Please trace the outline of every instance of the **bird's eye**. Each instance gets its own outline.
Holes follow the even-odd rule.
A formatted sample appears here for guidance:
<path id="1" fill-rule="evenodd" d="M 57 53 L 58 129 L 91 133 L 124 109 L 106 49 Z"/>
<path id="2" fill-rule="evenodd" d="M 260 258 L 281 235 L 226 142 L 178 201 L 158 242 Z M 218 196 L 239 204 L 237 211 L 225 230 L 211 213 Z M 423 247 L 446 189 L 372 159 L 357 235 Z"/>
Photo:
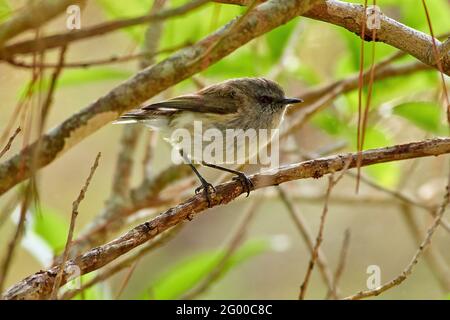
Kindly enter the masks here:
<path id="1" fill-rule="evenodd" d="M 266 104 L 270 103 L 274 100 L 269 96 L 263 95 L 264 96 L 260 96 L 258 100 L 259 100 L 259 102 Z"/>

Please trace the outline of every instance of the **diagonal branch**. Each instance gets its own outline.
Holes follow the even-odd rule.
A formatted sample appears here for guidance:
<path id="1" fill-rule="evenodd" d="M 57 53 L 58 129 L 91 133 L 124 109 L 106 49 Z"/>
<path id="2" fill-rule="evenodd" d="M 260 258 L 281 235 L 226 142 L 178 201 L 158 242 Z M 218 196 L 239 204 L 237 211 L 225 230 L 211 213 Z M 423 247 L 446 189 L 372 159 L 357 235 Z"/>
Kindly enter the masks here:
<path id="1" fill-rule="evenodd" d="M 174 207 L 167 210 L 151 220 L 137 226 L 118 238 L 108 243 L 90 250 L 65 264 L 62 279 L 62 285 L 66 282 L 69 276 L 69 269 L 75 265 L 83 275 L 100 268 L 172 227 L 186 220 L 190 220 L 197 214 L 208 209 L 208 202 L 201 193 Z M 278 168 L 264 173 L 251 176 L 251 180 L 256 189 L 267 187 L 298 179 L 318 178 L 326 174 L 343 170 L 349 161 L 349 168 L 356 167 L 357 153 L 350 153 L 311 160 Z M 450 153 L 450 138 L 439 138 L 423 141 L 364 151 L 361 158 L 361 166 L 366 166 L 374 164 L 422 157 L 433 156 Z M 47 299 L 50 293 L 60 266 L 55 266 L 48 270 L 40 271 L 24 279 L 12 287 L 4 294 L 3 299 Z M 211 206 L 216 206 L 227 203 L 235 199 L 245 191 L 242 185 L 237 181 L 233 181 L 216 186 L 216 193 L 212 195 Z"/>

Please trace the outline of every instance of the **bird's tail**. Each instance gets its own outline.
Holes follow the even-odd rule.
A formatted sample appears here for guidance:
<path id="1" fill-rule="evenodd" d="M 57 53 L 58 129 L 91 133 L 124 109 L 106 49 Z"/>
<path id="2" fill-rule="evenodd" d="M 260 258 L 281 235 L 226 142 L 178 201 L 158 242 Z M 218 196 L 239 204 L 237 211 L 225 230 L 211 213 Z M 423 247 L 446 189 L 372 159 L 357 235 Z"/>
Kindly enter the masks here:
<path id="1" fill-rule="evenodd" d="M 125 113 L 118 118 L 118 119 L 113 122 L 113 124 L 122 124 L 135 123 L 146 120 L 149 117 L 142 110 L 138 109 Z"/>
<path id="2" fill-rule="evenodd" d="M 125 124 L 142 123 L 147 126 L 153 129 L 157 130 L 163 128 L 168 125 L 168 120 L 167 115 L 172 114 L 167 111 L 159 110 L 150 110 L 136 109 L 121 115 L 118 119 L 113 122 L 113 124 Z"/>

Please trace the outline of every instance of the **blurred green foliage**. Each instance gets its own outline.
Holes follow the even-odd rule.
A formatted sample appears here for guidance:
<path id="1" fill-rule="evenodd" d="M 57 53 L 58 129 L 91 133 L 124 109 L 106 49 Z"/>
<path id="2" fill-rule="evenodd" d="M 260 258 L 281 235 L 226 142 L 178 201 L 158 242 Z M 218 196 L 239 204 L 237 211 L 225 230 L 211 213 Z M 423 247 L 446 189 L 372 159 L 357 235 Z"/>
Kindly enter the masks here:
<path id="1" fill-rule="evenodd" d="M 94 83 L 104 81 L 124 80 L 132 75 L 132 71 L 122 70 L 117 68 L 107 67 L 93 67 L 88 69 L 67 69 L 63 71 L 57 82 L 57 88 L 61 88 L 75 86 L 89 85 L 90 83 Z M 44 91 L 49 89 L 50 85 L 50 77 L 46 75 L 41 81 L 34 84 L 31 91 Z M 29 84 L 25 83 L 19 90 L 19 97 L 23 97 L 28 91 Z"/>
<path id="2" fill-rule="evenodd" d="M 49 208 L 41 208 L 40 212 L 34 213 L 34 216 L 31 230 L 40 238 L 53 250 L 52 254 L 57 254 L 61 253 L 64 248 L 66 243 L 68 230 L 69 226 L 69 221 L 63 218 L 65 216 Z"/>
<path id="3" fill-rule="evenodd" d="M 7 1 L 8 0 L 0 0 L 0 23 L 7 19 L 10 15 L 11 13 L 11 9 Z"/>
<path id="4" fill-rule="evenodd" d="M 394 114 L 402 117 L 406 119 L 418 127 L 422 129 L 431 133 L 438 134 L 443 134 L 446 129 L 442 122 L 443 114 L 442 109 L 437 103 L 433 102 L 407 102 L 399 105 L 395 106 L 393 110 Z"/>
<path id="5" fill-rule="evenodd" d="M 141 299 L 154 299 L 161 300 L 176 299 L 180 297 L 198 284 L 216 268 L 223 258 L 226 252 L 223 248 L 218 250 L 213 250 L 197 254 L 187 258 L 170 268 L 145 290 L 139 297 Z M 248 259 L 264 252 L 270 250 L 271 246 L 269 241 L 261 239 L 254 239 L 248 241 L 242 245 L 227 259 L 219 276 L 222 276 L 234 267 Z"/>

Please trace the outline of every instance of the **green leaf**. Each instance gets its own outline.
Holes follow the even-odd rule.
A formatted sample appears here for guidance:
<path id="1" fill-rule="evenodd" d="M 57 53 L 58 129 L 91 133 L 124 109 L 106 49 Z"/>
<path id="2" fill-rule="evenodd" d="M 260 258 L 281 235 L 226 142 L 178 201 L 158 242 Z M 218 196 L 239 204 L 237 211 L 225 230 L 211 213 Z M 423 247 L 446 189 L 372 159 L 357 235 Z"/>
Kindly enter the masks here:
<path id="1" fill-rule="evenodd" d="M 0 0 L 0 23 L 4 21 L 10 17 L 12 11 L 9 5 L 7 0 Z"/>
<path id="2" fill-rule="evenodd" d="M 69 226 L 69 222 L 60 215 L 53 210 L 48 208 L 43 208 L 39 214 L 35 214 L 33 219 L 32 230 L 52 248 L 55 253 L 58 253 L 63 250 L 67 239 L 67 235 Z"/>
<path id="3" fill-rule="evenodd" d="M 442 127 L 441 122 L 442 112 L 441 107 L 437 104 L 433 102 L 408 102 L 396 106 L 392 109 L 394 114 L 400 116 L 422 129 L 434 133 L 438 133 L 442 132 Z"/>
<path id="4" fill-rule="evenodd" d="M 146 299 L 153 298 L 159 300 L 175 299 L 179 297 L 197 284 L 215 268 L 225 253 L 223 249 L 200 253 L 192 256 L 182 261 L 171 268 L 158 279 L 155 282 L 147 291 L 140 295 L 140 299 Z M 237 249 L 226 262 L 225 267 L 221 276 L 240 263 L 270 249 L 270 245 L 269 241 L 263 240 L 252 240 L 247 242 Z"/>

